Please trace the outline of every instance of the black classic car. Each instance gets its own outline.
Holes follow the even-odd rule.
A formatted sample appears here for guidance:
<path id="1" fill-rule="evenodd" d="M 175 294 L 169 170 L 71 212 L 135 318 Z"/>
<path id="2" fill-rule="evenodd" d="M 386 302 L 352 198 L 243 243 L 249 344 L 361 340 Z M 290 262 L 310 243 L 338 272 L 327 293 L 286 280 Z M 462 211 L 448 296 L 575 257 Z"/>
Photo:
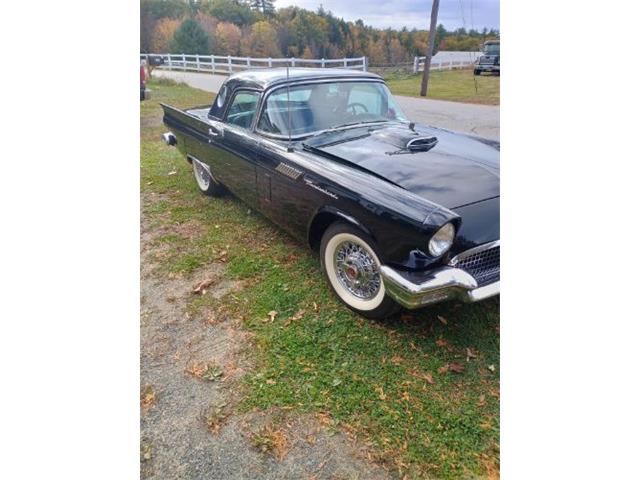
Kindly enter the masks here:
<path id="1" fill-rule="evenodd" d="M 164 104 L 164 123 L 172 130 L 162 135 L 166 143 L 177 147 L 192 165 L 197 186 L 206 195 L 217 196 L 229 191 L 320 253 L 321 266 L 332 289 L 346 305 L 367 318 L 383 318 L 403 307 L 413 309 L 452 298 L 471 303 L 499 294 L 499 143 L 409 122 L 379 76 L 370 73 L 332 69 L 268 69 L 234 74 L 225 81 L 212 105 L 183 111 Z"/>

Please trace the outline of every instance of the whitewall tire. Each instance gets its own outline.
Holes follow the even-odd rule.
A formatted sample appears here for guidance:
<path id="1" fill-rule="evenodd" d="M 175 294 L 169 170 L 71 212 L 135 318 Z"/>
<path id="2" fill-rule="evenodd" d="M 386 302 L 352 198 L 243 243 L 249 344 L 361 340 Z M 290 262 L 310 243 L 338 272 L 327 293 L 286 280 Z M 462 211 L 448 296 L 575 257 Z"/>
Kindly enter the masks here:
<path id="1" fill-rule="evenodd" d="M 322 239 L 320 249 L 321 264 L 329 284 L 334 292 L 347 306 L 361 315 L 368 318 L 381 319 L 394 313 L 400 308 L 392 299 L 387 296 L 380 272 L 381 263 L 375 250 L 373 240 L 363 232 L 348 224 L 337 222 L 330 226 L 325 232 Z"/>
<path id="2" fill-rule="evenodd" d="M 220 196 L 224 194 L 224 188 L 214 177 L 211 173 L 209 167 L 205 164 L 195 159 L 190 158 L 196 183 L 200 191 L 204 194 L 210 196 Z"/>

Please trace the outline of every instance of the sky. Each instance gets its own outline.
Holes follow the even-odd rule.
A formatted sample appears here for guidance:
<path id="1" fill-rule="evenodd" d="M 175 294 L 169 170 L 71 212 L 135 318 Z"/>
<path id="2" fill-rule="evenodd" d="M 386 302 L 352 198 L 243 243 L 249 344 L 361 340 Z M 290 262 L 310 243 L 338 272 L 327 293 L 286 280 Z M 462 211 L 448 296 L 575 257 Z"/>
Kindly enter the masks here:
<path id="1" fill-rule="evenodd" d="M 380 28 L 385 28 L 389 27 L 399 29 L 405 26 L 409 28 L 428 29 L 429 19 L 432 4 L 431 0 L 274 0 L 277 8 L 293 5 L 316 11 L 321 3 L 325 10 L 330 10 L 335 16 L 354 21 L 361 18 L 365 24 Z M 440 0 L 438 23 L 442 23 L 448 30 L 454 30 L 460 27 L 482 29 L 483 27 L 499 29 L 499 0 Z"/>

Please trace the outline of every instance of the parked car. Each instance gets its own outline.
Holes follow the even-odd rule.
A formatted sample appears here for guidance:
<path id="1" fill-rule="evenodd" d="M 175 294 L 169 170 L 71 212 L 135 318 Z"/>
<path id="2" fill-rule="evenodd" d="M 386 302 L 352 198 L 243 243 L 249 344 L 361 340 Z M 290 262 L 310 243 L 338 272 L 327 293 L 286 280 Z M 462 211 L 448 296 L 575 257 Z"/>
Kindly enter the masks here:
<path id="1" fill-rule="evenodd" d="M 451 299 L 473 302 L 499 294 L 499 143 L 409 122 L 379 76 L 370 73 L 333 69 L 267 69 L 234 74 L 225 81 L 212 106 L 183 110 L 164 104 L 164 123 L 172 130 L 162 135 L 166 144 L 178 147 L 192 166 L 197 186 L 206 195 L 217 196 L 229 191 L 319 253 L 321 266 L 331 288 L 348 307 L 368 318 L 383 318 L 403 307 L 412 309 Z"/>
<path id="2" fill-rule="evenodd" d="M 140 101 L 141 101 L 145 100 L 146 96 L 146 75 L 144 63 L 141 60 L 140 69 Z"/>
<path id="3" fill-rule="evenodd" d="M 484 72 L 495 73 L 500 74 L 500 40 L 492 40 L 484 43 L 483 51 L 483 55 L 479 57 L 474 68 L 474 75 L 480 75 Z"/>

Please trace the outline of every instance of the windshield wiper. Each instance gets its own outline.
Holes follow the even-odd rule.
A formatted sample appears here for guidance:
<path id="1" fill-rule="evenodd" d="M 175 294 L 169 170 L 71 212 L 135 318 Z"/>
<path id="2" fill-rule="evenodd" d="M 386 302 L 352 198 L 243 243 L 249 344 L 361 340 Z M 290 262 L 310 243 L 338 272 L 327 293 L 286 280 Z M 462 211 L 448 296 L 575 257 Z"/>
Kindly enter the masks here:
<path id="1" fill-rule="evenodd" d="M 380 120 L 363 121 L 351 122 L 334 126 L 330 128 L 318 131 L 308 138 L 313 138 L 324 134 L 333 132 L 346 127 L 358 125 L 364 125 L 374 123 L 387 122 L 390 120 L 384 119 L 378 119 Z"/>

